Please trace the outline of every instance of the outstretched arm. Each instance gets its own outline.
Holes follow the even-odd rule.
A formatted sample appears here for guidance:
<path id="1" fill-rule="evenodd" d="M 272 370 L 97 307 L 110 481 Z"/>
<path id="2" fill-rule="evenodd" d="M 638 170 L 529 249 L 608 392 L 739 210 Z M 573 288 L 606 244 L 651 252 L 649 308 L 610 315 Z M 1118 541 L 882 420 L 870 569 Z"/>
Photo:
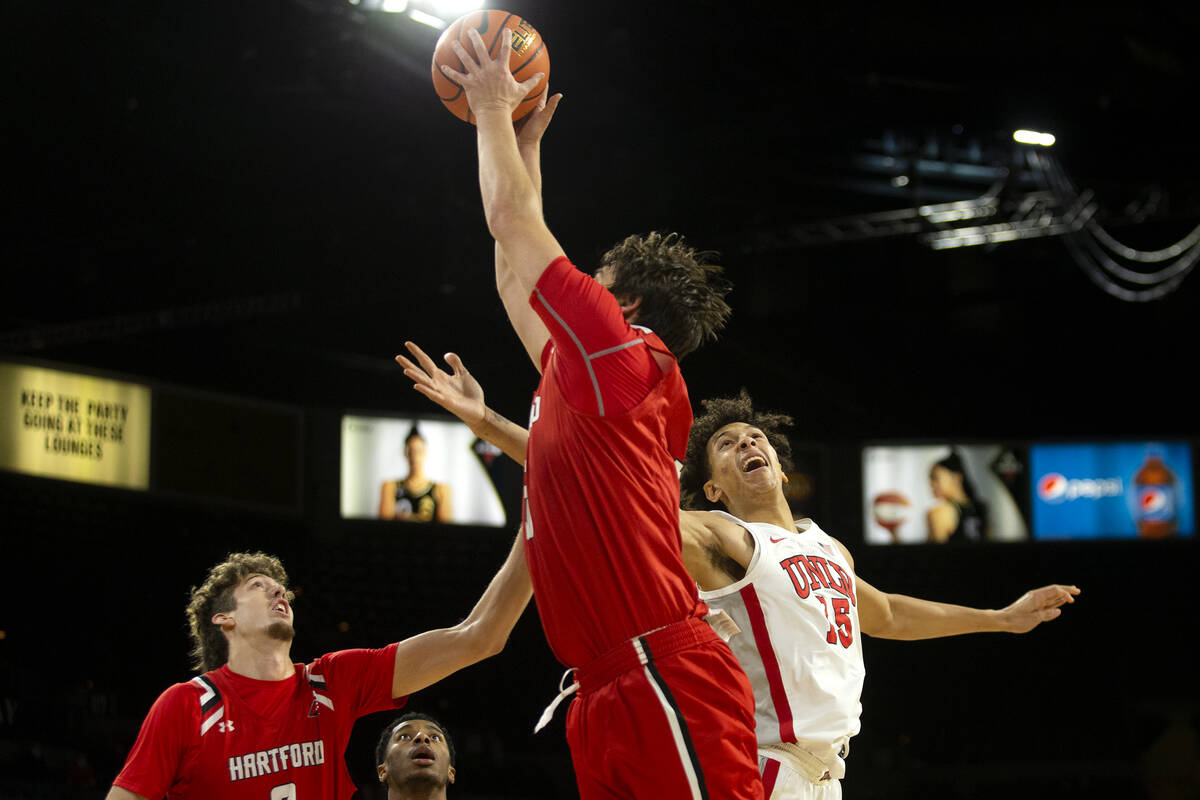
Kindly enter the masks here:
<path id="1" fill-rule="evenodd" d="M 475 435 L 494 445 L 519 464 L 524 465 L 528 431 L 492 410 L 486 405 L 482 388 L 455 353 L 447 353 L 444 357 L 452 372 L 448 373 L 438 367 L 428 355 L 414 343 L 410 341 L 405 343 L 415 362 L 401 355 L 396 356 L 396 361 L 403 367 L 404 374 L 414 382 L 414 390 L 418 391 L 463 421 Z"/>
<path id="2" fill-rule="evenodd" d="M 997 632 L 1026 633 L 1042 623 L 1060 617 L 1063 604 L 1073 603 L 1082 590 L 1070 585 L 1049 585 L 1027 592 L 1016 601 L 1003 609 L 980 609 L 925 600 L 904 595 L 882 592 L 856 576 L 859 618 L 862 632 L 880 638 L 910 641 L 979 632 Z M 839 547 L 852 567 L 854 562 L 847 549 L 838 541 Z"/>
<path id="3" fill-rule="evenodd" d="M 522 534 L 518 532 L 509 555 L 467 618 L 456 626 L 425 632 L 400 642 L 397 648 L 392 691 L 393 698 L 409 695 L 434 683 L 463 668 L 500 652 L 532 595 L 531 585 L 525 559 Z"/>
<path id="4" fill-rule="evenodd" d="M 1061 605 L 1074 602 L 1080 591 L 1076 586 L 1051 585 L 1027 592 L 1016 601 L 1003 609 L 979 609 L 925 600 L 904 595 L 881 592 L 862 580 L 857 580 L 860 622 L 864 633 L 881 638 L 901 640 L 917 640 L 980 632 L 1026 633 L 1043 622 L 1055 619 L 1062 614 Z"/>
<path id="5" fill-rule="evenodd" d="M 464 64 L 462 73 L 443 66 L 443 73 L 463 87 L 476 118 L 480 190 L 489 231 L 502 250 L 506 261 L 526 299 L 547 266 L 564 253 L 544 222 L 539 191 L 522 157 L 512 122 L 512 112 L 542 76 L 538 74 L 521 84 L 516 83 L 509 69 L 508 49 L 500 46 L 496 59 L 491 58 L 479 34 L 473 30 L 468 32 L 473 54 L 456 42 L 453 48 Z"/>
<path id="6" fill-rule="evenodd" d="M 497 289 L 507 315 L 535 366 L 540 372 L 542 351 L 550 335 L 543 322 L 529 304 L 529 292 L 518 279 L 509 264 L 498 241 L 495 246 L 495 268 Z M 518 150 L 533 187 L 539 207 L 542 208 L 542 182 L 540 149 L 541 141 L 563 95 L 558 94 L 548 97 L 544 93 L 536 108 L 516 125 Z"/>

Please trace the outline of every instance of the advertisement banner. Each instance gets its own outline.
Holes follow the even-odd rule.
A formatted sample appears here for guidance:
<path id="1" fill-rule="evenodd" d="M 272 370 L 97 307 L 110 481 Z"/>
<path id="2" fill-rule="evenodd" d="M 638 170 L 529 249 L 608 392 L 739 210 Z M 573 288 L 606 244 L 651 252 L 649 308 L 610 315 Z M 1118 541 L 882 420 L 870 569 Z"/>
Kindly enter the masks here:
<path id="1" fill-rule="evenodd" d="M 141 490 L 148 489 L 150 469 L 151 393 L 149 386 L 30 365 L 0 363 L 0 468 L 44 477 Z"/>
<path id="2" fill-rule="evenodd" d="M 1031 471 L 1033 503 L 1033 534 L 1035 539 L 1160 538 L 1194 535 L 1191 447 L 1187 442 L 1128 442 L 1116 443 L 1034 445 L 1031 449 Z"/>

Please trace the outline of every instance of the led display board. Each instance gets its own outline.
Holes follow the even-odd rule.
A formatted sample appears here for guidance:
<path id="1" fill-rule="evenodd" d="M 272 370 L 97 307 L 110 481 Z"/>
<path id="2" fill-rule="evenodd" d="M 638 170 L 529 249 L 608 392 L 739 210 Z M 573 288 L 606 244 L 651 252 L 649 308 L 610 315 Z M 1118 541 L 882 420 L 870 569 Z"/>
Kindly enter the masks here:
<path id="1" fill-rule="evenodd" d="M 500 493 L 519 491 L 520 467 L 475 435 L 459 420 L 404 417 L 384 417 L 347 414 L 342 417 L 341 444 L 341 517 L 387 519 L 408 522 L 440 522 L 471 525 L 502 526 L 507 523 L 506 504 Z"/>
<path id="2" fill-rule="evenodd" d="M 936 543 L 969 543 L 1025 540 L 1029 539 L 1027 450 L 1019 446 L 998 443 L 961 445 L 945 444 L 880 445 L 863 448 L 863 489 L 864 541 L 869 544 Z"/>
<path id="3" fill-rule="evenodd" d="M 1030 449 L 1033 508 L 1033 536 L 1039 540 L 1067 539 L 1191 537 L 1194 533 L 1194 505 L 1191 445 L 1179 442 L 1134 442 L 1035 444 Z"/>
<path id="4" fill-rule="evenodd" d="M 145 385 L 31 365 L 0 363 L 0 468 L 37 476 L 141 490 L 148 489 L 150 470 L 151 390 Z"/>

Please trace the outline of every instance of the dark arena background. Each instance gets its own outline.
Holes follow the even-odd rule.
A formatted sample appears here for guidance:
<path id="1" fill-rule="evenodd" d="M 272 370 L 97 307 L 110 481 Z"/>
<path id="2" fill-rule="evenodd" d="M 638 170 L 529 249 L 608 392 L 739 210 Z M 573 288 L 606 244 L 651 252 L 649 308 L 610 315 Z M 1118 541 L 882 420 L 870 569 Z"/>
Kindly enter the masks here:
<path id="1" fill-rule="evenodd" d="M 981 607 L 1001 607 L 1046 582 L 1076 583 L 1084 592 L 1062 617 L 1024 636 L 984 634 L 918 643 L 866 640 L 862 732 L 854 739 L 843 786 L 846 798 L 1200 797 L 1197 709 L 1194 497 L 1180 484 L 1174 535 L 1150 540 L 1104 526 L 1081 540 L 1050 526 L 1018 540 L 963 547 L 878 543 L 864 484 L 864 448 L 923 444 L 1094 445 L 1167 441 L 1186 446 L 1176 474 L 1195 474 L 1198 278 L 1188 274 L 1200 251 L 1200 167 L 1189 113 L 1198 95 L 1197 6 L 954 6 L 641 2 L 594 4 L 520 0 L 507 5 L 538 28 L 551 50 L 551 88 L 566 95 L 543 144 L 545 218 L 570 257 L 585 270 L 626 233 L 669 229 L 718 254 L 734 285 L 727 333 L 682 363 L 693 402 L 747 388 L 763 406 L 792 414 L 804 485 L 796 504 L 852 550 L 860 576 L 883 590 Z M 478 199 L 474 130 L 445 111 L 432 91 L 428 62 L 439 30 L 413 19 L 435 4 L 333 0 L 77 3 L 14 0 L 1 13 L 6 68 L 0 367 L 65 372 L 147 387 L 145 480 L 136 488 L 35 474 L 7 462 L 0 474 L 0 798 L 103 798 L 156 695 L 190 675 L 183 612 L 188 590 L 226 552 L 261 548 L 284 559 L 297 592 L 296 661 L 348 646 L 377 646 L 463 618 L 507 552 L 515 526 L 383 522 L 343 514 L 343 415 L 447 418 L 413 390 L 392 359 L 406 339 L 463 356 L 499 412 L 523 422 L 536 377 L 494 294 L 492 250 Z M 408 707 L 438 716 L 458 741 L 456 799 L 576 797 L 561 709 L 545 731 L 532 733 L 561 676 L 530 607 L 501 654 L 412 696 Z M 346 759 L 364 797 L 376 797 L 372 748 L 387 714 L 361 720 Z M 49 443 L 55 421 L 26 416 L 29 386 L 8 379 L 0 405 L 6 427 Z M 1017 129 L 1054 134 L 1051 147 L 1014 140 Z M 511 514 L 512 481 L 497 480 Z"/>

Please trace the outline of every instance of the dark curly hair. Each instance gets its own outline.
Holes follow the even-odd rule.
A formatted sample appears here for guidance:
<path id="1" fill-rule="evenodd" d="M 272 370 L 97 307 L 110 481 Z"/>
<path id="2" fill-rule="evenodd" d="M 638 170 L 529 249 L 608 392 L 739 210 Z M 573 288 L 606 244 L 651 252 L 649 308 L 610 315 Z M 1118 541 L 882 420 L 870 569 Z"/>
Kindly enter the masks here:
<path id="1" fill-rule="evenodd" d="M 717 254 L 710 251 L 697 251 L 686 244 L 680 234 L 653 232 L 645 236 L 631 235 L 603 255 L 600 266 L 610 268 L 612 277 L 611 292 L 618 297 L 642 298 L 635 322 L 653 330 L 679 360 L 695 350 L 706 341 L 713 339 L 729 318 L 731 310 L 724 298 L 732 286 L 722 275 L 723 267 L 706 261 Z"/>
<path id="2" fill-rule="evenodd" d="M 720 508 L 720 504 L 708 500 L 702 488 L 712 475 L 707 446 L 713 435 L 722 428 L 733 423 L 744 423 L 760 429 L 775 450 L 784 473 L 791 469 L 791 445 L 782 429 L 793 425 L 792 417 L 783 414 L 759 411 L 754 408 L 752 398 L 743 387 L 737 397 L 714 398 L 702 401 L 703 413 L 695 419 L 689 437 L 685 462 L 680 475 L 681 501 L 683 508 L 693 510 L 708 510 Z"/>
<path id="3" fill-rule="evenodd" d="M 213 615 L 235 609 L 233 591 L 247 576 L 257 573 L 265 575 L 286 587 L 288 579 L 285 569 L 277 558 L 261 552 L 230 554 L 224 562 L 212 567 L 204 583 L 191 589 L 190 601 L 186 611 L 193 647 L 190 654 L 197 671 L 205 672 L 220 668 L 228 660 L 228 641 L 219 625 L 212 622 Z M 295 598 L 290 589 L 286 595 L 289 602 Z"/>
<path id="4" fill-rule="evenodd" d="M 419 712 L 408 712 L 403 715 L 392 720 L 382 731 L 376 746 L 376 755 L 375 764 L 384 764 L 389 743 L 392 735 L 398 726 L 405 722 L 413 720 L 423 720 L 434 724 L 440 729 L 445 739 L 449 753 L 450 766 L 455 766 L 456 756 L 453 740 L 445 726 L 432 716 Z"/>

